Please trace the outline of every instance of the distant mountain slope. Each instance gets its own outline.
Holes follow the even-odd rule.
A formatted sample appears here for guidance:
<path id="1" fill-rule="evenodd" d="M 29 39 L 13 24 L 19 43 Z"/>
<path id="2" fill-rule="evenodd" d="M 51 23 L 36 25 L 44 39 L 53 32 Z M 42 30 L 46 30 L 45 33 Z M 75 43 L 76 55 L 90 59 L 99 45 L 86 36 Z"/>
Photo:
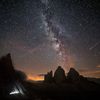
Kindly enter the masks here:
<path id="1" fill-rule="evenodd" d="M 90 77 L 86 78 L 90 81 L 92 81 L 96 83 L 100 84 L 100 78 L 88 78 Z"/>

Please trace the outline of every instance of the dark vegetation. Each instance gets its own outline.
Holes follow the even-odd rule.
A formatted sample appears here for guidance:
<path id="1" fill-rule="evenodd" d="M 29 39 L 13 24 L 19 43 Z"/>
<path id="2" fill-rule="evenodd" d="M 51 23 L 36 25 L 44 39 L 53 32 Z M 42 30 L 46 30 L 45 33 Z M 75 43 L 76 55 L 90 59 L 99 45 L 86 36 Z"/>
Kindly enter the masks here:
<path id="1" fill-rule="evenodd" d="M 95 99 L 99 98 L 100 92 L 100 84 L 95 80 L 99 80 L 94 78 L 93 79 L 93 80 L 89 78 L 85 78 L 85 77 L 80 75 L 74 68 L 70 68 L 70 69 L 67 75 L 66 76 L 65 72 L 61 66 L 58 66 L 57 70 L 55 71 L 54 76 L 52 71 L 48 72 L 44 77 L 44 81 L 35 82 L 33 81 L 26 81 L 26 77 L 25 73 L 24 73 L 20 71 L 15 70 L 13 65 L 12 62 L 11 56 L 12 55 L 8 54 L 7 55 L 1 58 L 0 61 L 0 96 L 0 100 L 6 99 L 19 100 L 73 100 L 77 99 L 82 100 Z"/>

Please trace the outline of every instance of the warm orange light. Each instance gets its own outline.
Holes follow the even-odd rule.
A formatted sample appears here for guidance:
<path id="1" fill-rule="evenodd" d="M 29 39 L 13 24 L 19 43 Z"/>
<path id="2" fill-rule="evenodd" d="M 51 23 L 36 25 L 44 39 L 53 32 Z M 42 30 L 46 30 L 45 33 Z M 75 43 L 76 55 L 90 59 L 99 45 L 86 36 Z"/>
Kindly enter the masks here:
<path id="1" fill-rule="evenodd" d="M 98 68 L 100 68 L 100 65 L 97 65 L 99 66 L 95 66 Z"/>
<path id="2" fill-rule="evenodd" d="M 85 71 L 79 73 L 83 75 L 83 76 L 90 77 L 100 78 L 100 70 L 89 70 Z"/>
<path id="3" fill-rule="evenodd" d="M 44 77 L 42 76 L 36 76 L 28 75 L 27 78 L 27 80 L 40 81 L 44 80 Z"/>

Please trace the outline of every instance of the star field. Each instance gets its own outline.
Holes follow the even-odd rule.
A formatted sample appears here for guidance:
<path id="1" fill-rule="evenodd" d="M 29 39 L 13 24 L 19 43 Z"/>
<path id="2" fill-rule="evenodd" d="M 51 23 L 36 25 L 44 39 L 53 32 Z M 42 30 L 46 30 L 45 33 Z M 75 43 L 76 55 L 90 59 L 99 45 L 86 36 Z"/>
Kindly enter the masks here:
<path id="1" fill-rule="evenodd" d="M 31 74 L 32 75 L 40 74 L 41 73 L 45 73 L 51 69 L 55 70 L 58 65 L 62 65 L 67 72 L 70 67 L 74 67 L 83 73 L 87 71 L 88 71 L 88 75 L 98 77 L 100 77 L 100 64 L 100 1 L 98 0 L 0 0 L 0 56 L 4 55 L 9 52 L 12 54 L 13 62 L 17 70 L 18 69 L 24 71 L 27 75 Z M 89 74 L 89 72 L 99 72 L 94 75 L 95 74 Z"/>

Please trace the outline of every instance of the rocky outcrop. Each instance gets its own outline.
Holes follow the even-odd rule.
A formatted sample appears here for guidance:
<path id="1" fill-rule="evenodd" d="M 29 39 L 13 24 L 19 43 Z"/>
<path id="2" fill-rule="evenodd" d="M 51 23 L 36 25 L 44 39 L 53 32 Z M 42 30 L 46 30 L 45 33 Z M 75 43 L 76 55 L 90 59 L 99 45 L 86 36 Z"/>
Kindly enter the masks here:
<path id="1" fill-rule="evenodd" d="M 48 72 L 44 77 L 44 81 L 46 82 L 50 82 L 49 83 L 53 82 L 53 72 L 52 71 Z"/>
<path id="2" fill-rule="evenodd" d="M 74 69 L 74 68 L 70 68 L 70 69 L 67 75 L 67 79 L 75 82 L 76 81 L 87 81 L 87 78 L 84 77 L 78 73 L 79 72 Z"/>
<path id="3" fill-rule="evenodd" d="M 25 90 L 22 84 L 22 81 L 25 80 L 26 77 L 24 73 L 20 71 L 16 71 L 14 68 L 12 61 L 11 56 L 12 55 L 8 54 L 7 55 L 0 58 L 0 96 L 6 97 L 7 96 L 12 94 L 17 91 L 20 95 L 23 95 Z"/>
<path id="4" fill-rule="evenodd" d="M 44 82 L 50 83 L 53 82 L 57 83 L 61 83 L 66 81 L 66 78 L 64 69 L 60 66 L 59 65 L 55 72 L 53 77 L 53 72 L 51 71 L 47 73 L 44 77 Z"/>
<path id="5" fill-rule="evenodd" d="M 74 69 L 75 68 L 70 68 L 69 72 L 68 73 L 66 77 L 64 69 L 60 66 L 58 66 L 58 67 L 54 73 L 54 77 L 53 74 L 53 72 L 51 71 L 47 73 L 44 77 L 44 82 L 51 83 L 52 82 L 59 83 L 63 83 L 68 81 L 79 82 L 77 81 L 84 82 L 82 81 L 87 82 L 87 78 L 84 77 L 78 73 L 79 72 Z"/>
<path id="6" fill-rule="evenodd" d="M 61 83 L 65 81 L 66 79 L 65 73 L 64 69 L 60 66 L 58 66 L 58 67 L 54 74 L 54 81 L 57 83 Z"/>
<path id="7" fill-rule="evenodd" d="M 74 81 L 79 80 L 80 76 L 78 72 L 73 68 L 70 68 L 70 69 L 67 75 L 67 79 L 72 80 Z"/>
<path id="8" fill-rule="evenodd" d="M 9 54 L 5 55 L 7 56 L 3 56 L 0 60 L 0 82 L 4 84 L 4 83 L 8 83 L 9 82 L 13 79 L 15 75 L 15 71 L 12 63 L 11 55 Z"/>

